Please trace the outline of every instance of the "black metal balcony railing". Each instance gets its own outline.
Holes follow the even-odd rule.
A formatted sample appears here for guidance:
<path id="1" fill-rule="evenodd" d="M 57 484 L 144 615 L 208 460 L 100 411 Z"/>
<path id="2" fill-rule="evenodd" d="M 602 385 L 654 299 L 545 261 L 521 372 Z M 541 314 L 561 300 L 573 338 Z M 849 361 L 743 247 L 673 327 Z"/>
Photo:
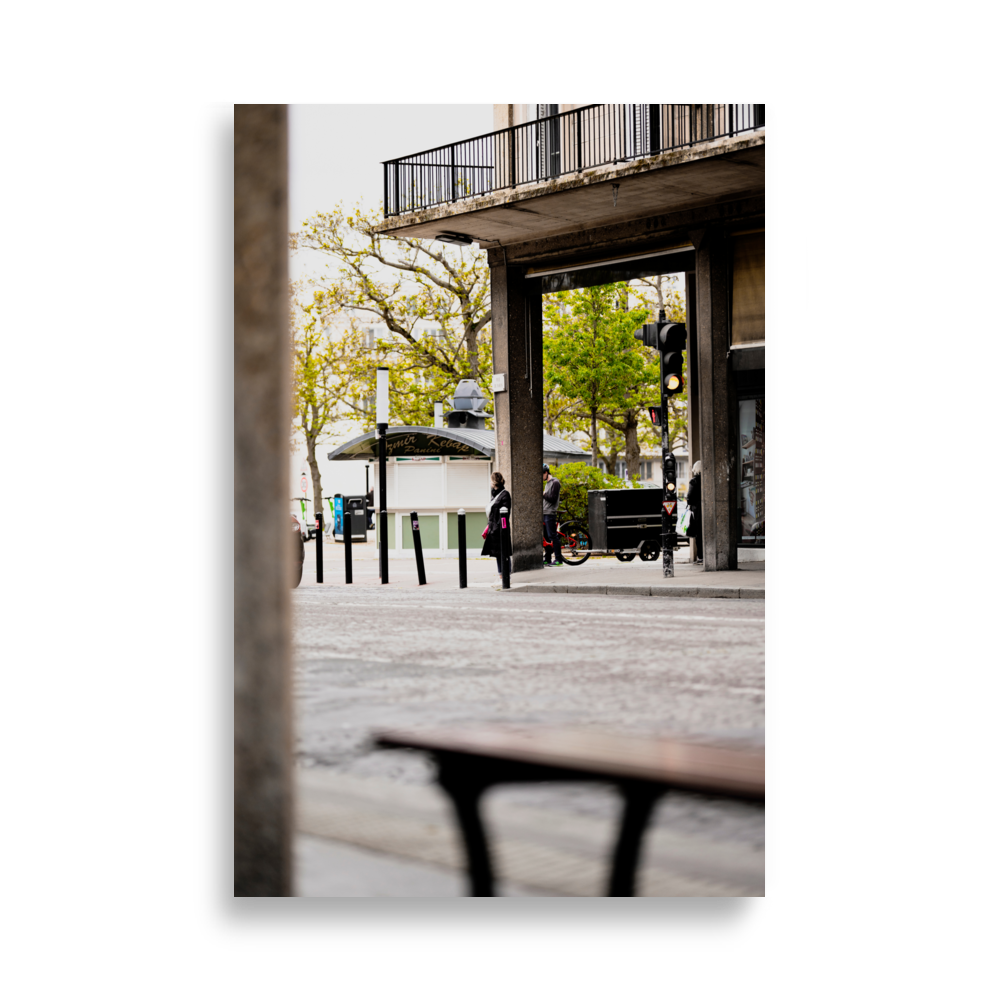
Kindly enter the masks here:
<path id="1" fill-rule="evenodd" d="M 764 127 L 764 104 L 713 104 L 679 105 L 635 104 L 594 104 L 383 163 L 384 171 L 384 215 L 389 217 L 498 190 L 549 179 L 597 166 L 618 163 Z"/>

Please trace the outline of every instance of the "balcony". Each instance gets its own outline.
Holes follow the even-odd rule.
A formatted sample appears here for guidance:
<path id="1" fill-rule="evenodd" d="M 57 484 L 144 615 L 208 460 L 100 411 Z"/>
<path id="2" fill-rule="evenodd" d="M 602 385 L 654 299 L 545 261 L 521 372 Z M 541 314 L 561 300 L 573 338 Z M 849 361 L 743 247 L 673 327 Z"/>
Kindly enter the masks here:
<path id="1" fill-rule="evenodd" d="M 594 104 L 384 163 L 384 232 L 436 238 L 457 227 L 441 223 L 462 221 L 460 239 L 510 242 L 549 234 L 557 228 L 580 229 L 607 215 L 622 220 L 750 190 L 763 190 L 764 105 L 746 104 L 658 105 L 653 104 Z M 670 179 L 677 197 L 664 199 L 663 176 L 651 183 L 628 180 L 675 167 L 682 171 Z M 557 203 L 541 205 L 542 200 L 595 185 L 604 185 L 597 203 L 593 197 L 556 198 Z M 713 161 L 713 170 L 704 165 L 694 172 L 689 167 Z"/>

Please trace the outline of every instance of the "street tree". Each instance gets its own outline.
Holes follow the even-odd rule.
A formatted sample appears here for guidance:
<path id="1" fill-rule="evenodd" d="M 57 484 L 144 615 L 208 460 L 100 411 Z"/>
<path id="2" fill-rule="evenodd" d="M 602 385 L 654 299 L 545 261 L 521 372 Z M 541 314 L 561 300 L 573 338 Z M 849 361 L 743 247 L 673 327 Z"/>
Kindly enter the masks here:
<path id="1" fill-rule="evenodd" d="M 383 363 L 390 367 L 396 414 L 410 422 L 431 423 L 434 401 L 451 395 L 460 379 L 475 379 L 488 395 L 492 372 L 490 276 L 485 253 L 470 247 L 457 247 L 426 240 L 386 237 L 376 230 L 381 218 L 378 210 L 366 210 L 360 203 L 349 212 L 340 203 L 333 212 L 315 214 L 289 239 L 292 251 L 310 248 L 331 258 L 325 273 L 313 279 L 313 300 L 305 307 L 315 316 L 348 315 L 353 333 L 362 334 L 364 347 L 354 358 L 353 376 L 374 382 L 374 368 Z M 374 341 L 368 330 L 383 326 L 388 336 Z M 359 396 L 354 405 L 360 408 L 366 396 Z"/>
<path id="2" fill-rule="evenodd" d="M 317 444 L 330 439 L 335 424 L 351 389 L 351 344 L 338 337 L 327 316 L 327 323 L 305 310 L 293 310 L 297 320 L 293 325 L 292 348 L 292 391 L 293 433 L 300 433 L 304 439 L 312 484 L 314 512 L 323 511 L 321 476 L 317 459 Z"/>
<path id="3" fill-rule="evenodd" d="M 584 421 L 585 432 L 590 439 L 592 463 L 595 467 L 603 456 L 609 471 L 613 473 L 620 445 L 613 433 L 608 440 L 614 447 L 606 457 L 601 455 L 598 431 L 599 422 L 623 438 L 628 477 L 637 476 L 639 471 L 638 421 L 659 382 L 655 352 L 642 346 L 633 333 L 648 318 L 649 306 L 629 307 L 629 292 L 627 283 L 620 282 L 548 295 L 543 311 L 546 384 L 557 388 L 561 397 L 574 402 L 575 406 L 564 413 L 564 421 L 571 414 Z"/>

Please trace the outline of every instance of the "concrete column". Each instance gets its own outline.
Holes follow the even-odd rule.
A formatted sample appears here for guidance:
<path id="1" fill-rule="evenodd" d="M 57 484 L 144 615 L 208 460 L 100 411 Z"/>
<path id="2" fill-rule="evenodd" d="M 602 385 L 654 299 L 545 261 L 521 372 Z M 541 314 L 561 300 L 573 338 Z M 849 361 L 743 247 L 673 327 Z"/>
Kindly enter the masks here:
<path id="1" fill-rule="evenodd" d="M 698 370 L 699 444 L 702 467 L 702 499 L 704 566 L 707 572 L 737 568 L 738 513 L 737 500 L 737 458 L 735 446 L 735 395 L 732 390 L 728 363 L 729 341 L 729 269 L 728 246 L 720 235 L 705 230 L 694 239 L 696 247 L 696 362 Z"/>
<path id="2" fill-rule="evenodd" d="M 287 178 L 287 110 L 285 105 L 236 105 L 234 115 L 234 301 L 235 655 L 234 896 L 292 896 L 293 801 L 291 767 L 292 725 L 290 673 L 290 599 L 291 523 L 288 512 L 288 437 L 290 417 Z"/>
<path id="3" fill-rule="evenodd" d="M 542 293 L 527 293 L 522 269 L 499 263 L 491 266 L 492 334 L 494 372 L 504 374 L 506 390 L 495 394 L 496 459 L 494 465 L 504 476 L 512 497 L 512 571 L 517 572 L 541 567 L 542 563 L 541 467 L 543 463 L 542 440 Z"/>
<path id="4" fill-rule="evenodd" d="M 514 104 L 493 104 L 493 127 L 494 131 L 498 131 L 512 127 L 514 124 Z"/>
<path id="5" fill-rule="evenodd" d="M 690 464 L 692 468 L 695 461 L 700 460 L 701 456 L 700 448 L 699 401 L 698 389 L 696 281 L 694 272 L 686 272 L 685 277 L 686 325 L 688 333 L 688 437 Z"/>

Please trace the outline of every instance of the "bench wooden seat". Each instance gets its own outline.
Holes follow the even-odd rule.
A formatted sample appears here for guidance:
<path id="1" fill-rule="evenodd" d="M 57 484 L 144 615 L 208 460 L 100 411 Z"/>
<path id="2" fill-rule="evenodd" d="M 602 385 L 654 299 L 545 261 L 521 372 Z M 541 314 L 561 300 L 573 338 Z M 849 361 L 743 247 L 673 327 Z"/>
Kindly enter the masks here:
<path id="1" fill-rule="evenodd" d="M 495 784 L 547 781 L 582 781 L 614 783 L 624 798 L 624 808 L 609 881 L 609 896 L 634 896 L 635 875 L 643 835 L 656 801 L 671 789 L 764 802 L 764 751 L 742 750 L 691 743 L 675 739 L 634 737 L 551 727 L 526 728 L 485 726 L 387 730 L 375 734 L 375 746 L 386 749 L 411 749 L 430 753 L 437 763 L 439 784 L 452 800 L 465 842 L 472 896 L 493 896 L 492 865 L 479 811 L 481 793 Z"/>

